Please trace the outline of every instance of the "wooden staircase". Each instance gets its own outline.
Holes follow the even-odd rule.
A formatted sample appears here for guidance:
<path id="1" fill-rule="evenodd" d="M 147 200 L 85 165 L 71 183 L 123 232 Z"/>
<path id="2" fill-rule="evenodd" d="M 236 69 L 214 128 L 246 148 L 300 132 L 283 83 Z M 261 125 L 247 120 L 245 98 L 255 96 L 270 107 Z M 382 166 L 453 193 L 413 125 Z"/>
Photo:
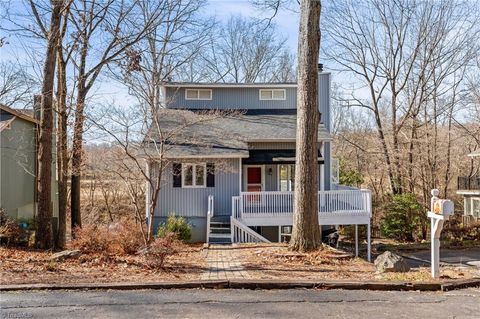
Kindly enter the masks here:
<path id="1" fill-rule="evenodd" d="M 208 243 L 221 244 L 231 244 L 231 231 L 230 216 L 216 216 L 210 218 L 209 226 Z"/>

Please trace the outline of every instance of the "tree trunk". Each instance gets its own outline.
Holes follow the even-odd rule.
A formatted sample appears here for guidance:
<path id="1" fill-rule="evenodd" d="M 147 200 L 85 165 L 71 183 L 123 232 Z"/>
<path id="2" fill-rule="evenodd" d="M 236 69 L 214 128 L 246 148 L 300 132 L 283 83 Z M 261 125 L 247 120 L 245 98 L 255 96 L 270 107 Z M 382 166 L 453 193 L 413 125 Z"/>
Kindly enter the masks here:
<path id="1" fill-rule="evenodd" d="M 75 119 L 73 136 L 72 155 L 71 197 L 71 226 L 72 236 L 74 236 L 74 231 L 76 227 L 82 227 L 81 221 L 80 200 L 81 192 L 81 170 L 83 150 L 83 135 L 84 113 L 85 101 L 87 92 L 86 83 L 86 59 L 88 51 L 88 40 L 84 34 L 82 41 L 83 41 L 80 54 L 80 63 L 78 72 L 77 95 L 75 114 Z"/>
<path id="2" fill-rule="evenodd" d="M 320 0 L 302 0 L 300 6 L 301 10 L 298 53 L 298 79 L 297 112 L 296 155 L 294 203 L 293 230 L 290 247 L 294 251 L 305 251 L 317 249 L 321 244 L 320 229 L 318 219 L 318 169 L 317 158 L 319 113 L 318 104 L 318 73 L 317 69 L 319 56 L 320 32 L 319 24 L 321 7 Z"/>
<path id="3" fill-rule="evenodd" d="M 51 18 L 47 49 L 43 72 L 44 76 L 42 88 L 42 97 L 41 108 L 42 114 L 40 128 L 38 152 L 38 203 L 37 230 L 35 238 L 36 244 L 39 248 L 48 249 L 53 247 L 52 210 L 51 188 L 52 184 L 52 141 L 53 119 L 53 90 L 56 61 L 56 52 L 60 30 L 61 12 L 63 5 L 63 1 L 52 1 L 53 7 Z"/>
<path id="4" fill-rule="evenodd" d="M 57 77 L 57 155 L 58 194 L 59 215 L 58 222 L 59 223 L 56 241 L 56 246 L 62 248 L 65 246 L 66 238 L 66 227 L 67 205 L 67 177 L 68 165 L 67 142 L 67 121 L 66 100 L 67 96 L 66 69 L 66 62 L 64 62 L 62 44 L 60 40 L 59 42 L 57 60 L 58 64 Z"/>

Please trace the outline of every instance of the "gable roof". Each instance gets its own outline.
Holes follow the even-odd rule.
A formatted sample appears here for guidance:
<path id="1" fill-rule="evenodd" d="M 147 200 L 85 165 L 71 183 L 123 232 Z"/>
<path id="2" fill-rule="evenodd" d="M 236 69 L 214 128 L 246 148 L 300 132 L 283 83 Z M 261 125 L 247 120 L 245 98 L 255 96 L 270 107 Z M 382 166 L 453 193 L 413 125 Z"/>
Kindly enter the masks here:
<path id="1" fill-rule="evenodd" d="M 248 157 L 248 142 L 295 142 L 296 134 L 296 115 L 295 110 L 260 110 L 239 112 L 231 110 L 225 111 L 212 110 L 204 111 L 173 109 L 161 109 L 158 115 L 158 121 L 151 126 L 143 142 L 150 143 L 164 141 L 166 145 L 165 157 Z M 330 135 L 324 125 L 319 125 L 318 140 L 331 140 Z"/>
<path id="2" fill-rule="evenodd" d="M 14 116 L 22 119 L 36 124 L 40 124 L 40 121 L 34 118 L 33 115 L 33 111 L 29 110 L 25 110 L 13 109 L 5 105 L 0 103 L 0 110 L 2 110 Z"/>

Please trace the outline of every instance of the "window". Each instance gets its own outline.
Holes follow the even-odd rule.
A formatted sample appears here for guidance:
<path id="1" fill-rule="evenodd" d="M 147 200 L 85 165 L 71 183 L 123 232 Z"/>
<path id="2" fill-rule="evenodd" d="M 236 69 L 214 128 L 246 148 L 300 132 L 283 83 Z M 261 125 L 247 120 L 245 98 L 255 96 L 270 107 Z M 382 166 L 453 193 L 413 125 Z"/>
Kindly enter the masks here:
<path id="1" fill-rule="evenodd" d="M 182 164 L 182 187 L 186 188 L 201 187 L 206 187 L 206 164 Z"/>
<path id="2" fill-rule="evenodd" d="M 295 178 L 295 165 L 293 164 L 290 164 L 286 165 L 279 165 L 279 191 L 292 191 L 294 190 Z"/>
<path id="3" fill-rule="evenodd" d="M 471 211 L 471 213 L 474 217 L 479 218 L 480 216 L 480 198 L 472 198 Z"/>
<path id="4" fill-rule="evenodd" d="M 185 92 L 185 99 L 188 100 L 212 100 L 212 90 L 210 89 L 186 89 Z"/>
<path id="5" fill-rule="evenodd" d="M 280 226 L 280 242 L 283 243 L 289 243 L 292 233 L 292 226 Z"/>
<path id="6" fill-rule="evenodd" d="M 259 92 L 259 96 L 260 100 L 285 100 L 286 98 L 286 90 L 284 89 L 260 89 Z"/>

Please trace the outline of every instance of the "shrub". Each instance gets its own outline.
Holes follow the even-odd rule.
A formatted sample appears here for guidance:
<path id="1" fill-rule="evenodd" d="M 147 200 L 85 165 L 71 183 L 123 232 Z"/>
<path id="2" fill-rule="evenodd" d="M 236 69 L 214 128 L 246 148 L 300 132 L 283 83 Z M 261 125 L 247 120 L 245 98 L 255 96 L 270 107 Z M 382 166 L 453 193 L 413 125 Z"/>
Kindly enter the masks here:
<path id="1" fill-rule="evenodd" d="M 0 239 L 5 239 L 7 244 L 8 245 L 13 244 L 17 244 L 25 240 L 25 231 L 19 224 L 16 220 L 9 217 L 3 208 L 0 208 Z"/>
<path id="2" fill-rule="evenodd" d="M 168 257 L 176 253 L 174 246 L 174 244 L 176 237 L 175 233 L 171 233 L 166 234 L 163 238 L 157 238 L 151 243 L 149 247 L 145 249 L 143 253 L 146 265 L 151 268 L 162 268 L 167 258 Z"/>
<path id="3" fill-rule="evenodd" d="M 171 233 L 175 234 L 176 238 L 183 241 L 187 241 L 191 239 L 191 227 L 186 221 L 183 217 L 175 216 L 175 214 L 170 214 L 166 222 L 161 225 L 158 230 L 157 235 L 158 237 L 163 238 L 167 236 L 167 235 Z"/>
<path id="4" fill-rule="evenodd" d="M 110 253 L 114 252 L 114 244 L 111 235 L 107 226 L 103 225 L 96 225 L 88 224 L 80 228 L 76 228 L 74 231 L 74 238 L 71 243 L 72 247 L 86 253 Z"/>
<path id="5" fill-rule="evenodd" d="M 460 243 L 465 240 L 470 240 L 475 241 L 480 240 L 480 225 L 479 223 L 466 226 L 462 223 L 458 220 L 460 219 L 450 218 L 445 225 L 443 230 L 441 234 L 441 239 L 445 239 L 449 240 L 453 243 Z"/>
<path id="6" fill-rule="evenodd" d="M 124 221 L 111 225 L 96 225 L 88 224 L 81 228 L 74 229 L 75 237 L 71 243 L 72 248 L 78 249 L 86 253 L 126 254 L 135 254 L 144 244 L 143 236 L 138 224 L 132 221 Z"/>
<path id="7" fill-rule="evenodd" d="M 421 204 L 417 200 L 414 194 L 407 193 L 390 196 L 390 197 L 385 207 L 385 214 L 381 222 L 381 232 L 385 237 L 403 241 L 415 241 L 415 234 L 421 227 L 424 219 L 426 219 L 426 214 Z"/>
<path id="8" fill-rule="evenodd" d="M 135 254 L 141 248 L 145 245 L 142 232 L 138 224 L 132 221 L 124 221 L 114 226 L 112 234 L 112 239 L 113 243 L 117 245 L 119 252 L 125 254 Z"/>

